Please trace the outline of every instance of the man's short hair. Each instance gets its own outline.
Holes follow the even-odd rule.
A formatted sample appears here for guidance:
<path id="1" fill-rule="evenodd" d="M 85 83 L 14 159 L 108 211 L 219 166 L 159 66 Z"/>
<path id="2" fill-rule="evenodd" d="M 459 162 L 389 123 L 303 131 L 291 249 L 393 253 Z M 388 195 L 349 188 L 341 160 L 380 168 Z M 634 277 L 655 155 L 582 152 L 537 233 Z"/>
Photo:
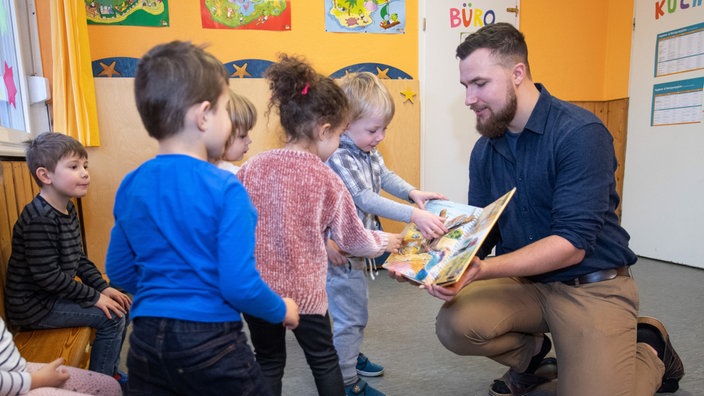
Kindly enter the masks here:
<path id="1" fill-rule="evenodd" d="M 137 107 L 142 121 L 149 135 L 158 140 L 172 136 L 183 128 L 186 113 L 191 106 L 208 100 L 214 107 L 228 82 L 228 74 L 223 64 L 216 58 L 201 47 L 182 41 L 172 41 L 172 42 L 155 46 L 139 60 L 135 77 L 134 90 Z"/>
<path id="2" fill-rule="evenodd" d="M 38 135 L 35 139 L 29 140 L 25 142 L 27 146 L 25 153 L 27 165 L 34 179 L 40 187 L 44 186 L 37 176 L 37 169 L 42 167 L 52 172 L 55 171 L 56 165 L 61 159 L 72 155 L 76 155 L 81 158 L 88 158 L 86 148 L 77 140 L 67 135 L 56 132 L 47 132 Z"/>
<path id="3" fill-rule="evenodd" d="M 486 25 L 475 32 L 467 36 L 463 42 L 456 48 L 456 56 L 462 61 L 478 49 L 488 49 L 501 63 L 504 67 L 511 67 L 517 63 L 524 63 L 529 76 L 530 74 L 530 69 L 528 61 L 528 50 L 524 35 L 512 25 L 508 23 L 502 22 L 497 24 Z"/>

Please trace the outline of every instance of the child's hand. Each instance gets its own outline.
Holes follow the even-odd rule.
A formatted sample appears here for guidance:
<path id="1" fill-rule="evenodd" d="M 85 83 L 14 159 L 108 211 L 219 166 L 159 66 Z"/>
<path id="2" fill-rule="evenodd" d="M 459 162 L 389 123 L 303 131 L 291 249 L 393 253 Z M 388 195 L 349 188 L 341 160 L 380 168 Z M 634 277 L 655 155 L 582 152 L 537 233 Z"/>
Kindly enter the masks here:
<path id="1" fill-rule="evenodd" d="M 388 252 L 392 253 L 396 253 L 400 247 L 403 239 L 403 235 L 401 234 L 396 234 L 386 233 L 387 239 L 387 245 L 385 251 Z"/>
<path id="2" fill-rule="evenodd" d="M 39 369 L 31 373 L 31 382 L 30 389 L 40 388 L 41 387 L 59 387 L 65 383 L 69 379 L 70 375 L 66 368 L 60 367 L 64 362 L 64 358 L 59 358 L 43 366 Z"/>
<path id="3" fill-rule="evenodd" d="M 113 319 L 111 312 L 115 313 L 119 317 L 123 317 L 126 315 L 127 311 L 120 303 L 107 296 L 106 294 L 101 293 L 99 298 L 95 305 L 97 307 L 101 309 L 109 319 Z"/>
<path id="4" fill-rule="evenodd" d="M 409 194 L 409 199 L 415 203 L 421 209 L 425 209 L 425 203 L 430 200 L 438 199 L 443 200 L 447 200 L 447 197 L 439 193 L 432 192 L 428 192 L 417 190 L 412 190 Z"/>
<path id="5" fill-rule="evenodd" d="M 293 299 L 289 298 L 283 298 L 284 302 L 286 306 L 286 312 L 285 317 L 283 323 L 286 328 L 292 330 L 298 326 L 300 318 L 299 315 L 299 311 L 297 303 Z"/>
<path id="6" fill-rule="evenodd" d="M 334 265 L 338 266 L 346 264 L 349 261 L 345 255 L 346 253 L 342 251 L 339 247 L 332 239 L 328 239 L 326 245 L 326 249 L 329 261 Z"/>
<path id="7" fill-rule="evenodd" d="M 132 301 L 131 301 L 130 297 L 116 289 L 111 287 L 107 287 L 109 288 L 104 289 L 101 293 L 109 297 L 119 303 L 126 312 L 130 309 Z"/>
<path id="8" fill-rule="evenodd" d="M 431 239 L 439 237 L 447 233 L 448 231 L 444 224 L 445 219 L 432 213 L 422 209 L 414 208 L 412 213 L 411 220 L 418 228 L 426 239 Z"/>

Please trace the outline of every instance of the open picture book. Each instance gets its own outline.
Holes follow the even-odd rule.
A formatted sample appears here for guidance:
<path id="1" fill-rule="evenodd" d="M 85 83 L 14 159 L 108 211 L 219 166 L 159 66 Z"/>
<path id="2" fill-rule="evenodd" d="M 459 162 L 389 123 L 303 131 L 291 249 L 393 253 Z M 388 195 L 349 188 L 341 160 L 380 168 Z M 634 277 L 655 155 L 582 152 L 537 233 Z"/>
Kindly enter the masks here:
<path id="1" fill-rule="evenodd" d="M 449 232 L 441 237 L 429 240 L 425 238 L 414 223 L 409 223 L 402 232 L 403 240 L 397 253 L 392 253 L 382 266 L 394 271 L 417 283 L 434 284 L 447 287 L 460 279 L 515 192 L 514 188 L 484 208 L 476 207 L 445 200 L 434 200 L 426 203 L 426 210 L 445 218 L 445 225 Z"/>

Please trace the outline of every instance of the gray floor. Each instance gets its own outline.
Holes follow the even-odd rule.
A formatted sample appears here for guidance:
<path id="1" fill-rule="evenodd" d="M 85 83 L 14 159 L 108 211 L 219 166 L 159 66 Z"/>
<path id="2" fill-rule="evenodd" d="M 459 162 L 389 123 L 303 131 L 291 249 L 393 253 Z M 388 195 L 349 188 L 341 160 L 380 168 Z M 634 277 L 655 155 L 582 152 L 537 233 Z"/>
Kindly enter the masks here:
<path id="1" fill-rule="evenodd" d="M 382 272 L 376 281 L 370 281 L 370 321 L 366 331 L 363 352 L 387 368 L 384 376 L 367 380 L 371 385 L 390 396 L 399 395 L 487 395 L 487 388 L 492 379 L 502 376 L 505 368 L 485 358 L 456 356 L 440 345 L 434 333 L 434 319 L 441 302 L 408 284 L 397 283 Z M 674 345 L 684 362 L 686 374 L 675 396 L 704 395 L 704 270 L 642 258 L 633 269 L 640 291 L 642 315 L 656 316 L 666 324 Z M 288 344 L 288 355 L 283 394 L 301 396 L 316 395 L 312 377 L 299 346 L 289 331 Z M 534 395 L 550 395 L 554 386 L 547 385 Z"/>

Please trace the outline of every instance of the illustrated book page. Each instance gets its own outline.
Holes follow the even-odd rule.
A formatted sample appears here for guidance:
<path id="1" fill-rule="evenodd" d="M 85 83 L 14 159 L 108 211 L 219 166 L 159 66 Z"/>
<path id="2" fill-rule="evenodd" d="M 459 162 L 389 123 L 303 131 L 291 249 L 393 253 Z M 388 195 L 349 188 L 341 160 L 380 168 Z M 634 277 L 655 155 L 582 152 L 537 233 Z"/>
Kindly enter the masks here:
<path id="1" fill-rule="evenodd" d="M 394 271 L 417 283 L 434 284 L 444 286 L 453 284 L 462 276 L 499 217 L 512 197 L 516 189 L 514 188 L 494 202 L 483 208 L 442 200 L 434 200 L 426 203 L 426 210 L 444 217 L 448 233 L 441 237 L 429 240 L 424 238 L 415 223 L 409 223 L 402 232 L 403 240 L 398 252 L 390 255 L 382 266 Z"/>

